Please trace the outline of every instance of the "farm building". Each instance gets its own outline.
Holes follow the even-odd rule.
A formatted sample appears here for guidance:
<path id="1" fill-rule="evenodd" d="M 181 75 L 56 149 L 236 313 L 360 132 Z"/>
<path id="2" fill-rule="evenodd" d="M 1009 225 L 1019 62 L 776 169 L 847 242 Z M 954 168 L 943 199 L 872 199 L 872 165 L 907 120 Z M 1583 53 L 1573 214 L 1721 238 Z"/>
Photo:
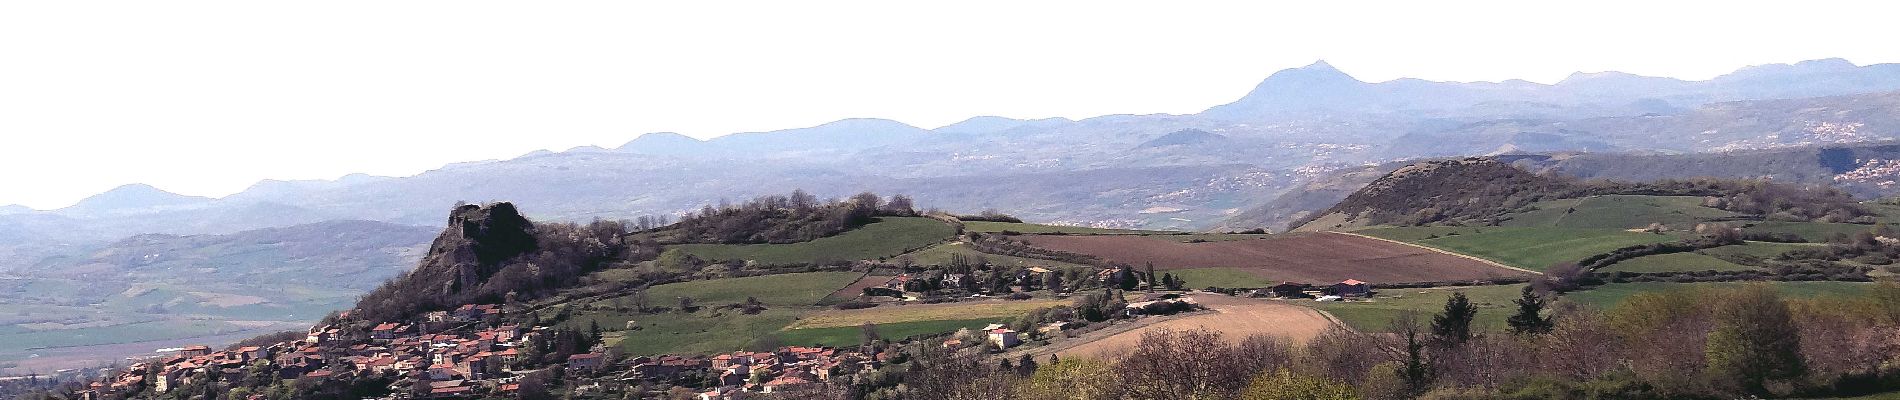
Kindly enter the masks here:
<path id="1" fill-rule="evenodd" d="M 1305 292 L 1312 290 L 1312 285 L 1303 283 L 1285 282 L 1266 288 L 1274 298 L 1307 298 L 1312 297 Z"/>
<path id="2" fill-rule="evenodd" d="M 1366 297 L 1371 295 L 1371 284 L 1354 279 L 1348 279 L 1332 285 L 1325 290 L 1325 294 L 1346 297 Z"/>
<path id="3" fill-rule="evenodd" d="M 988 331 L 989 340 L 1000 348 L 1007 349 L 1015 346 L 1021 344 L 1021 341 L 1018 332 L 1005 328 L 996 328 Z"/>

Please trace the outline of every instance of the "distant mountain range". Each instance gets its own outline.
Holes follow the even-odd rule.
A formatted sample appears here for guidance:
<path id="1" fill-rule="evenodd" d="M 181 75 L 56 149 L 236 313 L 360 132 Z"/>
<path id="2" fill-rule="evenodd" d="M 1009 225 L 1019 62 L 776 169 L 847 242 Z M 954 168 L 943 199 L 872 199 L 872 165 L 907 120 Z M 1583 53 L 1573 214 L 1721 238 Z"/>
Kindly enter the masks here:
<path id="1" fill-rule="evenodd" d="M 178 195 L 142 185 L 129 185 L 55 211 L 0 208 L 0 238 L 21 240 L 0 247 L 0 262 L 16 265 L 66 245 L 111 241 L 137 234 L 218 234 L 336 220 L 370 220 L 406 225 L 438 226 L 444 210 L 457 202 L 512 201 L 536 220 L 577 220 L 675 214 L 707 204 L 802 188 L 827 197 L 866 191 L 911 194 L 924 206 L 967 212 L 994 209 L 1036 221 L 1108 227 L 1194 229 L 1237 226 L 1232 218 L 1314 185 L 1371 166 L 1424 157 L 1567 152 L 1670 154 L 1806 147 L 1900 138 L 1900 64 L 1857 66 L 1840 59 L 1746 68 L 1702 82 L 1608 72 L 1580 74 L 1550 85 L 1520 81 L 1464 83 L 1405 79 L 1375 83 L 1361 82 L 1323 62 L 1273 74 L 1239 100 L 1190 115 L 1111 115 L 1080 120 L 979 117 L 931 130 L 881 119 L 849 119 L 807 128 L 734 134 L 703 141 L 668 132 L 639 135 L 620 147 L 533 152 L 514 159 L 460 163 L 402 179 L 355 175 L 332 181 L 267 181 L 218 200 Z M 1141 213 L 1155 207 L 1184 210 L 1172 213 Z"/>

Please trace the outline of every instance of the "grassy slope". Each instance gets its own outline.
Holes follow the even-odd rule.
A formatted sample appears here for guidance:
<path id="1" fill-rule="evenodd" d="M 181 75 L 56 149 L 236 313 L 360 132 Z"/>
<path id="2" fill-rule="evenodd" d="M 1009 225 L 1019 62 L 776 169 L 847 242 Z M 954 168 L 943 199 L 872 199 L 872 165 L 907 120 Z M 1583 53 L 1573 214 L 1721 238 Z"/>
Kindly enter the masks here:
<path id="1" fill-rule="evenodd" d="M 1538 226 L 1595 229 L 1628 229 L 1645 227 L 1652 223 L 1661 223 L 1677 229 L 1690 229 L 1698 222 L 1714 218 L 1736 216 L 1732 212 L 1700 206 L 1702 199 L 1698 197 L 1664 196 L 1608 195 L 1583 198 L 1548 201 L 1535 204 L 1538 210 L 1515 214 L 1503 225 L 1510 226 Z"/>
<path id="2" fill-rule="evenodd" d="M 1738 271 L 1759 269 L 1756 267 L 1737 264 L 1711 256 L 1692 252 L 1648 256 L 1640 257 L 1616 263 L 1599 270 L 1601 272 L 1682 272 L 1714 270 L 1719 271 Z"/>
<path id="3" fill-rule="evenodd" d="M 1364 230 L 1357 233 L 1394 240 L 1410 242 L 1488 259 L 1516 267 L 1540 271 L 1553 264 L 1576 261 L 1592 255 L 1604 253 L 1621 247 L 1678 240 L 1676 236 L 1632 232 L 1608 229 L 1584 229 L 1537 227 L 1405 227 Z M 1445 236 L 1453 231 L 1461 234 Z"/>
<path id="4" fill-rule="evenodd" d="M 838 235 L 800 243 L 731 245 L 727 244 L 691 244 L 674 246 L 685 252 L 708 260 L 751 260 L 766 263 L 801 263 L 844 260 L 882 259 L 951 239 L 955 234 L 954 228 L 940 221 L 918 217 L 892 217 Z"/>

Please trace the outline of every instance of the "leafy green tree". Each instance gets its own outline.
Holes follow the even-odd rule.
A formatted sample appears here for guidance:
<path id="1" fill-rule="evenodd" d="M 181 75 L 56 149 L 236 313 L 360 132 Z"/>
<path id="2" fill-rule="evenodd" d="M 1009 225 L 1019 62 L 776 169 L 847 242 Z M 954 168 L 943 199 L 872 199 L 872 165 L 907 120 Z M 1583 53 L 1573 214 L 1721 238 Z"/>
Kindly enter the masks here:
<path id="1" fill-rule="evenodd" d="M 1714 316 L 1716 327 L 1708 336 L 1705 353 L 1709 374 L 1719 381 L 1730 384 L 1750 394 L 1767 395 L 1766 383 L 1771 380 L 1785 380 L 1801 377 L 1806 369 L 1800 354 L 1799 326 L 1795 322 L 1787 305 L 1772 288 L 1764 285 L 1750 285 L 1731 294 L 1715 305 Z"/>
<path id="2" fill-rule="evenodd" d="M 1138 280 L 1130 268 L 1122 268 L 1118 277 L 1120 289 L 1125 291 L 1130 290 L 1135 290 L 1138 286 Z"/>
<path id="3" fill-rule="evenodd" d="M 1455 346 L 1462 345 L 1470 339 L 1470 328 L 1477 312 L 1476 308 L 1460 290 L 1452 294 L 1447 300 L 1442 312 L 1434 317 L 1431 325 L 1432 335 L 1439 344 L 1446 346 Z"/>
<path id="4" fill-rule="evenodd" d="M 1537 295 L 1530 286 L 1525 286 L 1522 291 L 1521 297 L 1514 302 L 1518 307 L 1518 312 L 1506 320 L 1513 334 L 1540 334 L 1549 332 L 1554 326 L 1551 318 L 1542 316 L 1541 312 L 1547 306 L 1547 301 Z"/>

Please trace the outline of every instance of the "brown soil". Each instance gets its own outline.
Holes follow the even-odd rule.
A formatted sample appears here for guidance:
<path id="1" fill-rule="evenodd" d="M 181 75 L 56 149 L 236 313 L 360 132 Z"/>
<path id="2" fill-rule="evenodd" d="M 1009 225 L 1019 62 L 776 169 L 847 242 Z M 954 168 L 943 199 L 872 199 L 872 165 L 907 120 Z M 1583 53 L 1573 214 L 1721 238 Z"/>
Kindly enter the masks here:
<path id="1" fill-rule="evenodd" d="M 827 303 L 840 302 L 857 298 L 862 295 L 864 289 L 883 285 L 891 280 L 894 276 L 882 275 L 866 275 L 853 283 L 830 294 L 826 297 Z"/>
<path id="2" fill-rule="evenodd" d="M 1192 297 L 1210 311 L 1172 317 L 1149 317 L 1131 321 L 1073 338 L 1062 339 L 1050 345 L 1030 349 L 1009 356 L 1016 357 L 1026 353 L 1040 359 L 1053 353 L 1063 357 L 1078 356 L 1102 359 L 1112 359 L 1131 350 L 1139 342 L 1143 332 L 1164 329 L 1183 331 L 1203 328 L 1221 333 L 1229 341 L 1237 341 L 1252 335 L 1265 335 L 1286 337 L 1303 344 L 1334 324 L 1333 320 L 1318 310 L 1273 300 L 1245 298 L 1197 292 Z"/>

